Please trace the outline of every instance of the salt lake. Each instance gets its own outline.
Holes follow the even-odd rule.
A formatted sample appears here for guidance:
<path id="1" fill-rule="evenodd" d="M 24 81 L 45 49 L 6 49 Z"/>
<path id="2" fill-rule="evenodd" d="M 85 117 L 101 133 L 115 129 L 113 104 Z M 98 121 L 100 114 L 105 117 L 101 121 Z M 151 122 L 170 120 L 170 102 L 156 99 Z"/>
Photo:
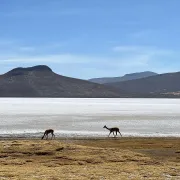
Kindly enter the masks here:
<path id="1" fill-rule="evenodd" d="M 109 134 L 108 130 L 102 128 L 105 124 L 108 127 L 118 126 L 123 136 L 156 137 L 180 137 L 180 99 L 149 99 L 141 98 L 143 99 L 135 98 L 86 98 L 0 98 L 0 137 L 9 137 L 13 136 L 22 137 L 40 137 L 45 129 L 51 128 L 55 130 L 55 135 L 59 137 L 105 137 Z"/>

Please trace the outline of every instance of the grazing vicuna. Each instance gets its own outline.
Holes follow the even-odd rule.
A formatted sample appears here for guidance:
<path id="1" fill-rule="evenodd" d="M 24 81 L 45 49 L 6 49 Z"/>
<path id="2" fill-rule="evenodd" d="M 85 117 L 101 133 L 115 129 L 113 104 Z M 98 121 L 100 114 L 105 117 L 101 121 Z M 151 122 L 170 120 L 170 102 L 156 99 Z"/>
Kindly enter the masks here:
<path id="1" fill-rule="evenodd" d="M 54 136 L 55 139 L 54 130 L 52 129 L 49 129 L 45 130 L 44 134 L 41 139 L 44 139 L 45 135 L 47 140 L 48 138 L 48 134 L 51 134 L 52 135 L 51 140 Z"/>
<path id="2" fill-rule="evenodd" d="M 110 132 L 108 136 L 108 138 L 113 131 L 113 133 L 114 137 L 118 136 L 117 135 L 117 131 L 121 136 L 122 138 L 122 135 L 119 130 L 120 129 L 116 127 L 110 128 L 109 129 L 106 125 L 102 128 L 105 128 L 109 130 Z M 116 136 L 115 136 L 114 132 L 116 132 Z"/>

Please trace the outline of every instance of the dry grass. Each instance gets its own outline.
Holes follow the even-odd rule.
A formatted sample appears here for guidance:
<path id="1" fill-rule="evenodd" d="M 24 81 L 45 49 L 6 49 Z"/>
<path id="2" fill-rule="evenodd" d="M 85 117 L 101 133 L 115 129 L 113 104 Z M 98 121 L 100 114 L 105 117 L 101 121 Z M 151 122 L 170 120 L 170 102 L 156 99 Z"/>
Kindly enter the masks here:
<path id="1" fill-rule="evenodd" d="M 68 140 L 59 139 L 59 140 L 1 140 L 0 143 L 0 180 L 12 179 L 28 179 L 33 180 L 37 179 L 50 180 L 65 179 L 69 180 L 74 179 L 80 180 L 85 179 L 101 180 L 122 179 L 180 179 L 180 139 L 176 138 L 134 138 L 110 139 L 90 139 Z"/>

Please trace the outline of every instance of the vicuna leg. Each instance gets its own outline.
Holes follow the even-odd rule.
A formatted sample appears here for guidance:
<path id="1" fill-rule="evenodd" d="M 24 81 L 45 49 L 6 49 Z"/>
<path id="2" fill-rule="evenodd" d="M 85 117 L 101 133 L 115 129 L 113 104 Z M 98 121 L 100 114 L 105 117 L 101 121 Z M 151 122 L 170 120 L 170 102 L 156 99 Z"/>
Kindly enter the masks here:
<path id="1" fill-rule="evenodd" d="M 119 130 L 119 134 L 121 135 L 122 138 L 122 135 Z"/>
<path id="2" fill-rule="evenodd" d="M 45 138 L 44 137 L 44 135 L 43 135 L 41 139 Z"/>
<path id="3" fill-rule="evenodd" d="M 114 137 L 116 137 L 116 135 L 114 131 L 113 132 Z"/>
<path id="4" fill-rule="evenodd" d="M 109 137 L 112 132 L 110 132 L 108 136 Z"/>
<path id="5" fill-rule="evenodd" d="M 44 134 L 41 139 L 44 139 L 46 135 L 45 131 Z"/>
<path id="6" fill-rule="evenodd" d="M 55 140 L 55 136 L 53 132 L 51 133 L 52 135 L 51 139 L 54 137 Z"/>

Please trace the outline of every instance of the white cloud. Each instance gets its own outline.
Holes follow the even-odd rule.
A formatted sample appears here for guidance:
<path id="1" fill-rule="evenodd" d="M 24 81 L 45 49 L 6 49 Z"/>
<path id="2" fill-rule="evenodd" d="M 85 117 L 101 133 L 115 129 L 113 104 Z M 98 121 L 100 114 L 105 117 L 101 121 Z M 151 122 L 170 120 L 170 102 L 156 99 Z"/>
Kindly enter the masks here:
<path id="1" fill-rule="evenodd" d="M 115 52 L 133 52 L 138 51 L 144 49 L 144 47 L 140 46 L 116 46 L 111 49 Z"/>
<path id="2" fill-rule="evenodd" d="M 23 52 L 31 52 L 35 51 L 35 48 L 34 47 L 26 46 L 21 46 L 23 47 L 19 47 L 18 49 Z"/>
<path id="3" fill-rule="evenodd" d="M 123 65 L 127 67 L 136 67 L 140 66 L 138 67 L 143 66 L 147 66 L 149 61 L 150 61 L 151 57 L 148 55 L 136 55 L 136 56 L 124 58 L 123 61 L 124 61 Z"/>
<path id="4" fill-rule="evenodd" d="M 132 38 L 137 39 L 141 39 L 148 38 L 148 37 L 153 35 L 157 32 L 154 30 L 150 29 L 146 29 L 144 30 L 143 30 L 131 33 L 129 36 Z"/>
<path id="5" fill-rule="evenodd" d="M 156 47 L 150 46 L 130 46 L 132 45 L 126 46 L 122 46 L 122 45 L 120 46 L 116 46 L 112 48 L 113 53 L 114 52 L 119 53 L 130 56 L 139 55 L 153 56 L 157 55 L 155 56 L 162 55 L 171 55 L 175 53 L 174 51 L 165 49 L 161 49 Z"/>

